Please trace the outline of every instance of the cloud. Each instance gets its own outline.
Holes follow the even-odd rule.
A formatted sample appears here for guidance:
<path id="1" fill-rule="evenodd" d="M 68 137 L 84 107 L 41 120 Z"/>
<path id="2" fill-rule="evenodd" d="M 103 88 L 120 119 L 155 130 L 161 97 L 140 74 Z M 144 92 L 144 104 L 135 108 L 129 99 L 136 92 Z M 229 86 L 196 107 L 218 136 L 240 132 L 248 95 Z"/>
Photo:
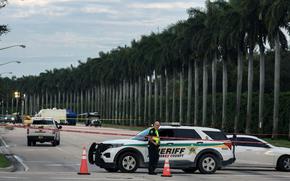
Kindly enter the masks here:
<path id="1" fill-rule="evenodd" d="M 17 6 L 23 6 L 36 7 L 34 6 L 47 7 L 49 5 L 61 3 L 79 2 L 81 1 L 77 0 L 9 0 L 9 4 Z M 119 3 L 123 0 L 83 0 L 83 4 L 91 2 L 92 3 Z"/>
<path id="2" fill-rule="evenodd" d="M 84 13 L 92 14 L 103 13 L 114 14 L 118 14 L 118 12 L 110 8 L 102 6 L 95 6 L 93 7 L 87 7 L 81 8 L 81 10 L 80 11 Z"/>
<path id="3" fill-rule="evenodd" d="M 185 9 L 192 7 L 194 3 L 192 2 L 161 2 L 159 3 L 134 3 L 127 6 L 130 8 L 147 9 L 174 9 L 178 8 Z"/>

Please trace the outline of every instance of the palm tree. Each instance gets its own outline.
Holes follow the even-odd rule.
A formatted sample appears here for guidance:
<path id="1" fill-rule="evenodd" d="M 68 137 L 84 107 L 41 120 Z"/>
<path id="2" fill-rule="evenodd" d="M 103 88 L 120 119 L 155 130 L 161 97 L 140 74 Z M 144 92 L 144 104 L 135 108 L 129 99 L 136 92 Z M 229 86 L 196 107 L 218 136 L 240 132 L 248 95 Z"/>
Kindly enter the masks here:
<path id="1" fill-rule="evenodd" d="M 274 87 L 274 98 L 273 119 L 273 123 L 272 138 L 276 138 L 277 136 L 278 131 L 279 113 L 279 106 L 280 84 L 280 72 L 281 52 L 281 48 L 286 48 L 287 44 L 287 40 L 286 40 L 285 36 L 281 30 L 281 28 L 288 28 L 289 26 L 289 18 L 290 6 L 290 2 L 286 0 L 264 0 L 262 3 L 263 8 L 266 11 L 265 22 L 269 36 L 270 42 L 274 42 L 275 56 L 275 60 Z"/>

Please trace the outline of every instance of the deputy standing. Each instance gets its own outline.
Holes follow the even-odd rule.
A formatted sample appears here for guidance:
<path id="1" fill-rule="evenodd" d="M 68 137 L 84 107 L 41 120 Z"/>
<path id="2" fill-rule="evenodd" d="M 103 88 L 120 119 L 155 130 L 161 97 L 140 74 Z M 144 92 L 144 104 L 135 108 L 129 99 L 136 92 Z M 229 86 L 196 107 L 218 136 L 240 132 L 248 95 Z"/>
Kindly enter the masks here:
<path id="1" fill-rule="evenodd" d="M 158 174 L 155 172 L 154 172 L 157 166 L 159 158 L 159 153 L 158 149 L 160 145 L 160 141 L 158 129 L 159 129 L 160 125 L 159 121 L 155 121 L 152 129 L 149 130 L 148 139 L 148 144 L 149 160 L 149 164 L 148 168 L 149 174 L 154 175 Z"/>

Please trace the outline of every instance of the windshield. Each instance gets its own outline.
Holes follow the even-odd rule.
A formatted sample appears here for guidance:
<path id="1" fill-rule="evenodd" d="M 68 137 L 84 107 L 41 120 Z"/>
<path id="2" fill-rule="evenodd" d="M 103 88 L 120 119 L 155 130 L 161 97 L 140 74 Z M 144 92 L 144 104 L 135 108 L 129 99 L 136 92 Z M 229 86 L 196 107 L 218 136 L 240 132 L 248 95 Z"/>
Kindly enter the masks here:
<path id="1" fill-rule="evenodd" d="M 148 135 L 150 128 L 146 129 L 142 131 L 135 136 L 130 139 L 136 140 L 145 141 L 146 139 L 144 138 Z"/>

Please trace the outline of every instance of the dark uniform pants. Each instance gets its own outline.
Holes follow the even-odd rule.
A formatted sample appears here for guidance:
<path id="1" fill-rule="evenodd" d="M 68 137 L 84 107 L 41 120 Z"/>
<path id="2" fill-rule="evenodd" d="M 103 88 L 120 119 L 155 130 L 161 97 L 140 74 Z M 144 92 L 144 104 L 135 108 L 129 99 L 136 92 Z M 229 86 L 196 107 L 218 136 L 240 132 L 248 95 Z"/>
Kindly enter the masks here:
<path id="1" fill-rule="evenodd" d="M 150 173 L 154 172 L 157 166 L 159 158 L 159 152 L 158 150 L 159 146 L 155 146 L 154 144 L 150 144 L 148 145 L 149 161 L 149 168 L 148 166 L 149 173 Z"/>

